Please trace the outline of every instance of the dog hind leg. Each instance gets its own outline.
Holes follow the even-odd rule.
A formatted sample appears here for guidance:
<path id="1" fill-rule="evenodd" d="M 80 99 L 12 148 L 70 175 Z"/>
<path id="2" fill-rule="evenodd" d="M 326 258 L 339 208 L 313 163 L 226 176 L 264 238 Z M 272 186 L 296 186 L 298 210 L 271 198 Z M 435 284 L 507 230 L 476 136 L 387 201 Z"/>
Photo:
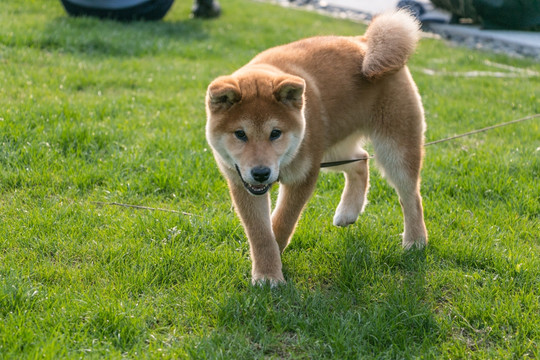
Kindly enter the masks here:
<path id="1" fill-rule="evenodd" d="M 414 247 L 423 248 L 427 243 L 427 231 L 424 222 L 422 200 L 420 193 L 420 172 L 422 157 L 422 144 L 412 147 L 400 147 L 396 142 L 391 139 L 385 138 L 373 138 L 373 143 L 376 159 L 385 177 L 398 193 L 404 217 L 404 229 L 402 246 L 406 249 Z"/>
<path id="2" fill-rule="evenodd" d="M 331 148 L 325 155 L 324 161 L 332 161 L 352 159 L 366 159 L 343 165 L 327 168 L 328 171 L 344 172 L 345 183 L 340 202 L 336 210 L 333 220 L 333 225 L 344 227 L 354 223 L 363 211 L 367 203 L 367 194 L 369 186 L 369 155 L 360 145 L 360 140 L 356 137 L 351 137 Z"/>
<path id="3" fill-rule="evenodd" d="M 357 162 L 341 166 L 345 179 L 345 184 L 341 199 L 334 216 L 333 221 L 333 225 L 344 227 L 354 223 L 363 211 L 367 203 L 367 194 L 369 186 L 369 166 L 368 153 L 362 149 L 362 152 L 357 152 L 353 158 L 367 158 Z"/>

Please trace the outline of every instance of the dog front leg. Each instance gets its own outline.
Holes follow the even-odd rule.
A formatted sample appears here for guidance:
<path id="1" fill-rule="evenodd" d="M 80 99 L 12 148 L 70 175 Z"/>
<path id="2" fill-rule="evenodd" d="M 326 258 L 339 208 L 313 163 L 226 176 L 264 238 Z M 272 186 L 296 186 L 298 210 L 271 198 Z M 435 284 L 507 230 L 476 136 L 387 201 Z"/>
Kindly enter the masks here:
<path id="1" fill-rule="evenodd" d="M 317 179 L 317 175 L 307 177 L 304 182 L 295 184 L 281 184 L 280 187 L 276 207 L 272 215 L 272 226 L 276 241 L 279 246 L 281 253 L 289 243 L 301 213 L 305 205 L 313 193 Z"/>
<path id="2" fill-rule="evenodd" d="M 272 286 L 285 282 L 282 272 L 282 267 L 279 248 L 274 236 L 272 229 L 270 217 L 270 198 L 268 193 L 264 195 L 250 195 L 243 186 L 230 182 L 229 185 L 235 208 L 243 224 L 250 246 L 250 252 L 252 263 L 252 284 L 261 284 L 268 280 Z"/>

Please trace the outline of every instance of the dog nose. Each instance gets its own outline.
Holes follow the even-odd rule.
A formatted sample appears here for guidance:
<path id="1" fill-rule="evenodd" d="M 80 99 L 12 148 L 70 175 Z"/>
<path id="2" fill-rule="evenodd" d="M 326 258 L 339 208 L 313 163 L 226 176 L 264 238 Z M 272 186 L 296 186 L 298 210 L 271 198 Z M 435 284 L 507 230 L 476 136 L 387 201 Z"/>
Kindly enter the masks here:
<path id="1" fill-rule="evenodd" d="M 252 169 L 251 172 L 252 178 L 261 183 L 269 179 L 271 173 L 271 169 L 267 167 L 259 166 Z"/>

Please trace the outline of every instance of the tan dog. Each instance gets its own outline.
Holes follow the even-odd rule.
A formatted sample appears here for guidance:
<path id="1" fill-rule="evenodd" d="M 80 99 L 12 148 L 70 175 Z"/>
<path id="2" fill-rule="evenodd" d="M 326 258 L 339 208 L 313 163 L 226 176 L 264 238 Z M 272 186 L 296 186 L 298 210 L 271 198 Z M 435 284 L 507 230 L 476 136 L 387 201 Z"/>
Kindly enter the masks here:
<path id="1" fill-rule="evenodd" d="M 367 157 L 367 152 L 361 148 L 363 139 L 372 140 L 377 160 L 388 180 L 397 189 L 404 216 L 403 247 L 408 248 L 415 246 L 421 248 L 428 242 L 419 187 L 425 125 L 420 97 L 405 63 L 415 48 L 419 35 L 418 23 L 404 10 L 375 17 L 363 37 L 314 37 L 264 51 L 232 75 L 219 77 L 209 85 L 206 100 L 207 120 L 206 135 L 220 169 L 227 179 L 233 202 L 244 226 L 250 244 L 253 283 L 268 281 L 273 285 L 284 281 L 280 254 L 288 244 L 303 208 L 313 192 L 317 180 L 321 162 Z M 334 217 L 334 225 L 345 226 L 354 223 L 365 206 L 368 187 L 368 160 L 332 168 L 345 173 L 345 187 Z M 268 190 L 278 180 L 280 185 L 276 207 L 272 214 Z"/>

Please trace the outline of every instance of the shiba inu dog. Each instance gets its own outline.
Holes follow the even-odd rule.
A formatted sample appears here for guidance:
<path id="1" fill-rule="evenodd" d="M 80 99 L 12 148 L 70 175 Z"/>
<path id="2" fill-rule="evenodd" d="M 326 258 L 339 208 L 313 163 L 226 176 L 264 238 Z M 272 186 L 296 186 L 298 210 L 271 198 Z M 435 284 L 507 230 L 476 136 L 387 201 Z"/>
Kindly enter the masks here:
<path id="1" fill-rule="evenodd" d="M 419 37 L 419 24 L 404 10 L 380 15 L 374 19 L 363 36 L 353 37 L 326 36 L 310 38 L 266 50 L 231 75 L 217 78 L 209 85 L 206 97 L 207 124 L 206 135 L 218 165 L 227 180 L 233 202 L 249 240 L 252 263 L 252 283 L 269 282 L 273 285 L 284 281 L 280 254 L 287 246 L 303 209 L 314 190 L 322 162 L 355 158 L 367 158 L 367 152 L 361 147 L 366 139 L 372 142 L 377 162 L 386 178 L 398 193 L 404 216 L 403 246 L 420 248 L 428 244 L 420 190 L 420 173 L 422 162 L 425 125 L 422 103 L 414 82 L 405 64 L 414 50 Z M 338 227 L 353 224 L 365 207 L 368 188 L 368 159 L 332 168 L 345 174 L 345 186 L 332 223 Z M 268 191 L 276 181 L 280 183 L 277 205 L 272 213 Z"/>

